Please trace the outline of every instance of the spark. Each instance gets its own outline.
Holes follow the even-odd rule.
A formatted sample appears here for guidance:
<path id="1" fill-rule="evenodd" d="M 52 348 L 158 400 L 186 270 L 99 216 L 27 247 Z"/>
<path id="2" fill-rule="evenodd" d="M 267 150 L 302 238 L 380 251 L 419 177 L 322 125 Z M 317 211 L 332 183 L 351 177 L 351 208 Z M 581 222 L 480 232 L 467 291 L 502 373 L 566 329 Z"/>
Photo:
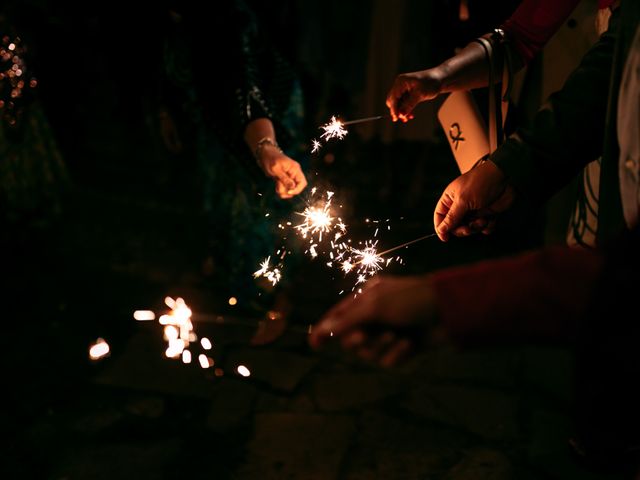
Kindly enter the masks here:
<path id="1" fill-rule="evenodd" d="M 133 315 L 135 320 L 140 321 L 150 321 L 155 320 L 155 314 L 153 311 L 147 310 L 136 310 Z"/>
<path id="2" fill-rule="evenodd" d="M 249 377 L 251 374 L 250 370 L 245 366 L 244 365 L 240 365 L 237 367 L 237 371 L 241 376 L 245 377 Z"/>
<path id="3" fill-rule="evenodd" d="M 214 365 L 213 359 L 210 358 L 203 354 L 200 354 L 198 358 L 200 365 L 203 369 L 207 369 Z"/>
<path id="4" fill-rule="evenodd" d="M 110 348 L 107 342 L 102 338 L 98 338 L 95 343 L 92 344 L 89 349 L 89 355 L 92 360 L 98 360 L 108 355 L 110 351 Z"/>
<path id="5" fill-rule="evenodd" d="M 208 350 L 209 350 L 212 348 L 212 344 L 210 340 L 208 338 L 204 337 L 203 337 L 200 342 L 203 349 Z"/>
<path id="6" fill-rule="evenodd" d="M 319 151 L 321 147 L 321 143 L 317 139 L 313 139 L 312 142 L 312 148 L 311 153 L 315 153 Z"/>
<path id="7" fill-rule="evenodd" d="M 190 364 L 192 360 L 192 356 L 190 351 L 188 350 L 183 350 L 182 355 L 182 362 L 186 364 Z"/>
<path id="8" fill-rule="evenodd" d="M 260 269 L 253 273 L 253 278 L 263 277 L 270 281 L 274 286 L 280 281 L 281 277 L 281 270 L 282 266 L 279 264 L 271 268 L 270 263 L 270 256 L 260 263 Z"/>

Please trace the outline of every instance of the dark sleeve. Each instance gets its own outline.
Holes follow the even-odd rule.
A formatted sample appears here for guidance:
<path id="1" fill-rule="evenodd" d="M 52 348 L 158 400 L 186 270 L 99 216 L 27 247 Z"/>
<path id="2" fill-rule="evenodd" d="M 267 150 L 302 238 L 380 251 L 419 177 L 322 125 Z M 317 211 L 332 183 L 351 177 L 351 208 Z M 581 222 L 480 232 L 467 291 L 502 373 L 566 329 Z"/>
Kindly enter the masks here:
<path id="1" fill-rule="evenodd" d="M 242 0 L 220 4 L 220 9 L 214 17 L 202 17 L 196 9 L 191 19 L 196 34 L 195 48 L 197 49 L 195 70 L 196 80 L 208 121 L 224 137 L 237 145 L 242 145 L 243 134 L 248 123 L 259 118 L 268 118 L 273 121 L 279 141 L 284 140 L 285 134 L 281 124 L 282 111 L 274 83 L 283 77 L 281 71 L 286 70 L 289 75 L 281 90 L 291 92 L 293 75 L 270 40 L 254 11 Z"/>
<path id="2" fill-rule="evenodd" d="M 603 268 L 603 256 L 598 252 L 583 249 L 563 247 L 553 247 L 510 258 L 484 261 L 476 264 L 443 270 L 433 274 L 433 287 L 436 293 L 438 316 L 449 337 L 457 344 L 466 345 L 520 341 L 567 341 L 576 331 L 576 325 L 585 315 L 597 282 Z"/>
<path id="3" fill-rule="evenodd" d="M 615 12 L 611 18 L 610 28 L 588 52 L 560 91 L 551 95 L 547 102 L 536 115 L 530 129 L 520 129 L 495 151 L 491 158 L 507 176 L 514 187 L 525 201 L 539 202 L 545 200 L 566 184 L 588 163 L 602 155 L 609 86 L 619 14 Z"/>

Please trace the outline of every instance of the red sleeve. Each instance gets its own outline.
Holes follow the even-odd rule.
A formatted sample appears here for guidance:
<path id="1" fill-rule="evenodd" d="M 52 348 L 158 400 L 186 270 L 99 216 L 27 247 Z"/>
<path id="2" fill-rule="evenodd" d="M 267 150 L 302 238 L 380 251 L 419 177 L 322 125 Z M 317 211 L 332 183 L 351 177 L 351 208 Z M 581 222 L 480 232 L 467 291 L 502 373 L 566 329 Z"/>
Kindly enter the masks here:
<path id="1" fill-rule="evenodd" d="M 501 27 L 509 36 L 516 49 L 526 64 L 540 51 L 576 7 L 580 0 L 524 0 L 512 15 Z"/>
<path id="2" fill-rule="evenodd" d="M 575 332 L 576 322 L 585 314 L 589 299 L 604 264 L 602 255 L 593 251 L 563 247 L 553 247 L 510 258 L 484 261 L 476 264 L 443 270 L 434 274 L 433 279 L 439 317 L 447 333 L 454 342 L 463 345 L 511 340 L 566 340 Z"/>

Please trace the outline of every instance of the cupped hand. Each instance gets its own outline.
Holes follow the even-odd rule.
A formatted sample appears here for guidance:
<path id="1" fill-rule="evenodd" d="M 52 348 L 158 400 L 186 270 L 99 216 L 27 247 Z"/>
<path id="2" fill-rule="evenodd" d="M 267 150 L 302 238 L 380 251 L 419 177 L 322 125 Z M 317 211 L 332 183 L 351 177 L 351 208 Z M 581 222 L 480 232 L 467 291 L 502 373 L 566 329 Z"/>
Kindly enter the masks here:
<path id="1" fill-rule="evenodd" d="M 361 293 L 357 297 L 349 296 L 331 308 L 313 328 L 309 338 L 310 345 L 317 350 L 331 338 L 339 340 L 343 348 L 354 353 L 362 359 L 388 367 L 398 364 L 422 345 L 435 321 L 435 295 L 430 283 L 430 277 L 425 275 L 405 277 L 375 277 L 367 282 Z"/>
<path id="2" fill-rule="evenodd" d="M 508 209 L 514 201 L 515 194 L 501 170 L 492 161 L 486 161 L 457 178 L 446 187 L 435 208 L 434 215 L 434 226 L 437 234 L 442 241 L 447 241 L 451 234 L 458 236 L 467 236 L 471 234 L 480 232 L 486 234 L 492 233 L 495 223 L 495 215 Z"/>
<path id="3" fill-rule="evenodd" d="M 305 176 L 299 163 L 286 155 L 278 149 L 272 148 L 264 148 L 259 163 L 265 174 L 274 179 L 276 184 L 275 188 L 278 196 L 283 199 L 289 199 L 301 193 L 307 185 L 307 181 Z"/>
<path id="4" fill-rule="evenodd" d="M 398 120 L 405 122 L 413 118 L 413 110 L 420 103 L 437 97 L 441 92 L 441 79 L 438 71 L 436 68 L 416 72 L 400 74 L 396 77 L 392 86 L 388 93 L 386 100 L 386 104 L 390 111 L 391 117 L 394 122 Z"/>

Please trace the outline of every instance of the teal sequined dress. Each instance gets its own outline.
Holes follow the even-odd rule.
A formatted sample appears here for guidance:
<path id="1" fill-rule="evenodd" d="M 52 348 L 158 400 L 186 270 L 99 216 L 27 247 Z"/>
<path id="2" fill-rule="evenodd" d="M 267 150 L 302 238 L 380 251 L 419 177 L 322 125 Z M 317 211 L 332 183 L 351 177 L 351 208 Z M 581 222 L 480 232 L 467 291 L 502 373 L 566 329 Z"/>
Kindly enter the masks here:
<path id="1" fill-rule="evenodd" d="M 252 276 L 263 259 L 275 253 L 282 243 L 278 220 L 291 218 L 292 202 L 276 198 L 274 181 L 264 176 L 243 140 L 243 132 L 249 122 L 258 118 L 270 118 L 274 125 L 278 141 L 285 152 L 304 166 L 306 162 L 302 139 L 298 138 L 303 118 L 303 98 L 299 82 L 291 66 L 261 35 L 255 15 L 242 1 L 220 2 L 214 16 L 200 15 L 196 5 L 171 9 L 171 26 L 166 39 L 163 60 L 167 83 L 162 94 L 179 107 L 191 131 L 200 170 L 204 209 L 208 225 L 208 240 L 216 268 L 216 285 L 228 288 L 228 294 L 237 297 L 239 306 L 268 308 L 273 292 L 262 291 Z M 295 263 L 294 253 L 287 260 L 289 267 Z"/>

